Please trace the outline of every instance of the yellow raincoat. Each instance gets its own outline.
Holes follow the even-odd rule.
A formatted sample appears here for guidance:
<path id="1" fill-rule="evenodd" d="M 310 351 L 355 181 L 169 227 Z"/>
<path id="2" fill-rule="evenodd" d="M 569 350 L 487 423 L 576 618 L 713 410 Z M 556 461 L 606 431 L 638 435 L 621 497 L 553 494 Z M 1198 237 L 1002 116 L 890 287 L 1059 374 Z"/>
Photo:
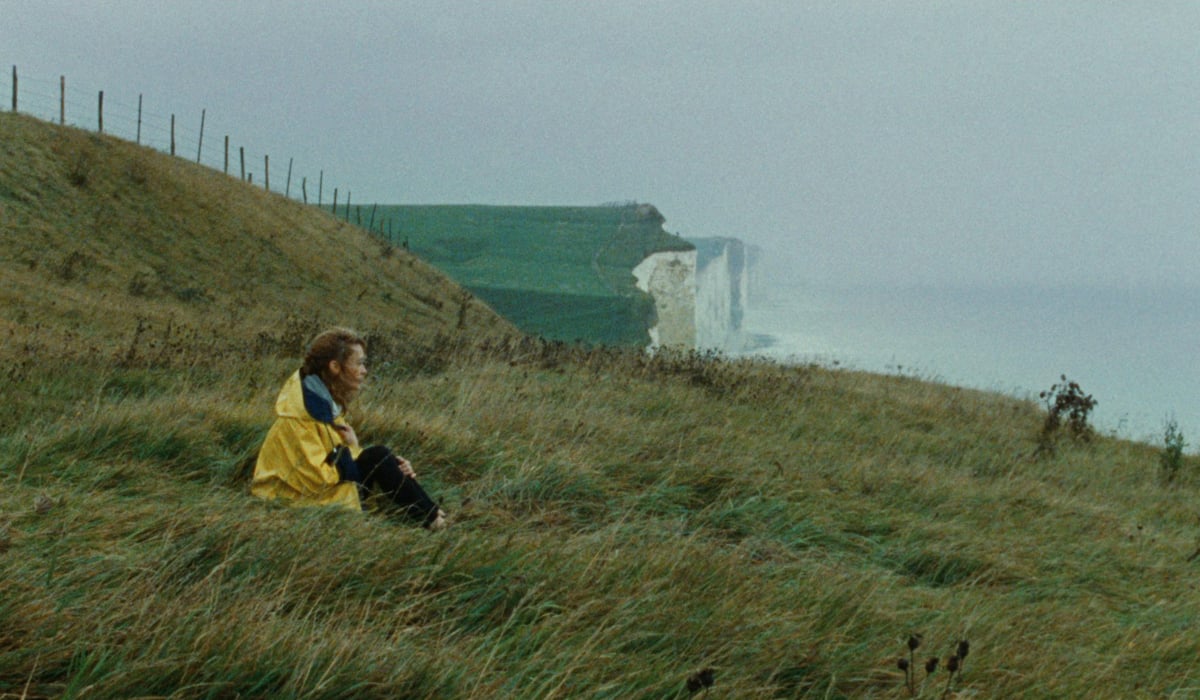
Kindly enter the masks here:
<path id="1" fill-rule="evenodd" d="M 361 510 L 358 486 L 354 481 L 342 481 L 337 468 L 327 461 L 333 449 L 346 444 L 332 425 L 345 424 L 339 409 L 315 374 L 302 382 L 299 370 L 286 381 L 275 403 L 276 420 L 269 430 L 258 456 L 250 489 L 253 495 L 266 499 L 284 498 L 298 505 L 340 505 L 357 511 Z M 347 446 L 352 457 L 358 459 L 361 449 Z"/>

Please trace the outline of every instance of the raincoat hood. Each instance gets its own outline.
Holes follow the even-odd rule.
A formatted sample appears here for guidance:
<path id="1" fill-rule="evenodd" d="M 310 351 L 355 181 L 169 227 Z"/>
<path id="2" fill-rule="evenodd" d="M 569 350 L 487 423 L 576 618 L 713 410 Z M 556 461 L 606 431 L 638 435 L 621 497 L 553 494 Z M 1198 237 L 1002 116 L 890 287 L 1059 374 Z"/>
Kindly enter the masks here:
<path id="1" fill-rule="evenodd" d="M 287 381 L 278 395 L 275 406 L 276 416 L 288 418 L 308 418 L 323 423 L 332 423 L 343 411 L 333 398 L 328 388 L 316 373 L 302 378 L 298 369 Z"/>

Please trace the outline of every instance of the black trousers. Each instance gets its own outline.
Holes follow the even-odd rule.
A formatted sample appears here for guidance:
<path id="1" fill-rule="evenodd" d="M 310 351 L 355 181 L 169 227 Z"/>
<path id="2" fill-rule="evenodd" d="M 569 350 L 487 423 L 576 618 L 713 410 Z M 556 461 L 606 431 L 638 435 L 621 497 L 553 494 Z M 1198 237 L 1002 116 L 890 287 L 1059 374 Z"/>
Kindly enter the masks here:
<path id="1" fill-rule="evenodd" d="M 436 519 L 439 508 L 416 480 L 407 476 L 401 471 L 397 457 L 386 446 L 372 446 L 363 450 L 356 461 L 364 482 L 359 488 L 374 488 L 384 493 L 404 516 L 427 527 Z"/>

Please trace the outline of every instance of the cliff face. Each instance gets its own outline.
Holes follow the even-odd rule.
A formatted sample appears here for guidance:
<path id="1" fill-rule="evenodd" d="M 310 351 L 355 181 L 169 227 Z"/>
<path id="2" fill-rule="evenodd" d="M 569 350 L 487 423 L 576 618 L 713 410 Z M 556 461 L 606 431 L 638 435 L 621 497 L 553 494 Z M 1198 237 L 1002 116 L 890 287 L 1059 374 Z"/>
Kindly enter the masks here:
<path id="1" fill-rule="evenodd" d="M 639 289 L 648 293 L 653 298 L 657 321 L 649 330 L 651 340 L 650 347 L 695 347 L 696 333 L 695 297 L 697 252 L 693 250 L 654 253 L 646 257 L 633 271 Z"/>
<path id="2" fill-rule="evenodd" d="M 696 348 L 715 349 L 727 352 L 736 352 L 745 348 L 743 324 L 749 290 L 749 257 L 745 246 L 740 240 L 729 238 L 716 238 L 691 241 L 697 246 L 696 297 Z"/>
<path id="3" fill-rule="evenodd" d="M 650 330 L 651 348 L 668 346 L 736 352 L 743 350 L 746 344 L 743 322 L 750 283 L 751 257 L 742 241 L 730 238 L 688 239 L 696 247 L 694 251 L 657 253 L 647 256 L 634 270 L 638 287 L 653 297 L 658 323 Z"/>

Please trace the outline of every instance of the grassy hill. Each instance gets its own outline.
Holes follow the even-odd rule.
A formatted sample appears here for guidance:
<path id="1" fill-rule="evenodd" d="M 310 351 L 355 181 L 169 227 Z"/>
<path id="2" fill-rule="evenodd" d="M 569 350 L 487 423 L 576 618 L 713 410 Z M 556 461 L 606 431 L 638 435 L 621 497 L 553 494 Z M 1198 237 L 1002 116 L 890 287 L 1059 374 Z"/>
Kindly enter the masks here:
<path id="1" fill-rule="evenodd" d="M 9 419 L 0 424 L 0 697 L 759 698 L 1193 698 L 1199 688 L 1197 483 L 1193 458 L 1169 487 L 1160 480 L 1159 449 L 1100 436 L 1085 442 L 1062 436 L 1035 456 L 1045 411 L 1030 402 L 903 377 L 606 348 L 590 349 L 504 336 L 505 325 L 453 286 L 418 263 L 302 208 L 178 161 L 89 135 L 0 114 L 0 198 L 4 241 L 1 364 Z M 341 321 L 330 309 L 355 309 L 351 323 L 372 326 L 372 379 L 350 416 L 365 441 L 392 445 L 407 456 L 456 521 L 449 530 L 433 534 L 374 515 L 279 506 L 249 497 L 244 482 L 282 379 L 295 368 L 306 313 Z M 354 284 L 327 270 L 355 262 L 412 273 L 388 287 Z M 920 633 L 911 685 L 897 664 Z M 971 651 L 952 677 L 946 659 L 965 638 Z M 69 177 L 79 152 L 91 154 L 83 186 Z"/>
<path id="2" fill-rule="evenodd" d="M 525 332 L 556 340 L 645 347 L 650 341 L 648 330 L 656 321 L 651 297 L 636 288 L 632 270 L 650 253 L 669 250 L 691 250 L 693 245 L 664 230 L 662 215 L 652 205 L 627 204 L 590 207 L 558 207 L 391 205 L 354 207 L 353 221 L 384 232 L 385 239 L 404 246 L 448 273 Z"/>
<path id="3" fill-rule="evenodd" d="M 171 324 L 221 344 L 225 338 L 240 345 L 261 332 L 279 336 L 279 328 L 337 323 L 365 328 L 385 327 L 421 338 L 447 332 L 512 333 L 513 327 L 443 274 L 412 255 L 383 244 L 362 231 L 323 212 L 251 186 L 217 172 L 121 140 L 57 126 L 7 112 L 0 115 L 0 226 L 5 240 L 0 250 L 0 296 L 5 334 L 16 342 L 63 343 L 64 333 L 106 346 L 131 342 L 139 326 L 153 328 L 156 342 Z"/>

